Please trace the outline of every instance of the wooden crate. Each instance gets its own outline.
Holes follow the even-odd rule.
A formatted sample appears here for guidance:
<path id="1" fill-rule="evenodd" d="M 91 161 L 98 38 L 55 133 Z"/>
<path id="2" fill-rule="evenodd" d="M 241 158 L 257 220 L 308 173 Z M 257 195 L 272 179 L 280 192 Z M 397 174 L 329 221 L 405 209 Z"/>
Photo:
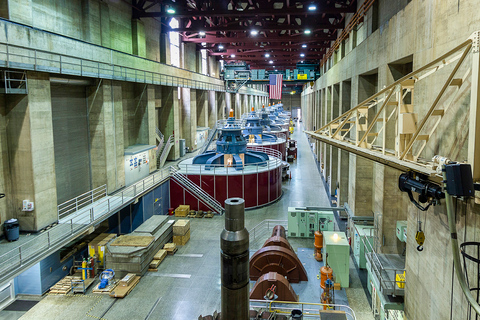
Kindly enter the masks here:
<path id="1" fill-rule="evenodd" d="M 172 255 L 178 250 L 176 244 L 174 243 L 168 243 L 164 245 L 164 248 L 167 252 L 167 254 Z"/>
<path id="2" fill-rule="evenodd" d="M 179 236 L 175 235 L 173 237 L 173 242 L 177 245 L 184 245 L 189 241 L 190 237 L 190 230 L 188 230 L 183 236 Z"/>
<path id="3" fill-rule="evenodd" d="M 173 232 L 174 236 L 182 236 L 186 234 L 190 229 L 190 222 L 189 220 L 181 219 L 182 220 L 177 220 L 173 226 Z"/>
<path id="4" fill-rule="evenodd" d="M 136 276 L 137 275 L 133 273 L 129 273 L 123 278 L 119 281 L 119 286 L 124 286 L 124 287 L 128 286 L 132 283 Z"/>
<path id="5" fill-rule="evenodd" d="M 186 217 L 188 214 L 190 210 L 190 205 L 180 205 L 175 211 L 175 216 L 180 217 Z"/>

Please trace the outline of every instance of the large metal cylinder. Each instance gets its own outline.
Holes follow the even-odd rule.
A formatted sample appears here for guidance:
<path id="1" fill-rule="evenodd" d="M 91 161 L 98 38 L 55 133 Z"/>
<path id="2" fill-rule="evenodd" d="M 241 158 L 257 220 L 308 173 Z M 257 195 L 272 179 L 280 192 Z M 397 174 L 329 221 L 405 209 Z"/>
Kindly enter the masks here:
<path id="1" fill-rule="evenodd" d="M 230 198 L 225 201 L 225 228 L 221 234 L 221 310 L 221 320 L 228 320 L 234 319 L 238 320 L 249 320 L 249 235 L 244 226 L 244 213 L 245 203 L 243 199 L 239 198 Z"/>

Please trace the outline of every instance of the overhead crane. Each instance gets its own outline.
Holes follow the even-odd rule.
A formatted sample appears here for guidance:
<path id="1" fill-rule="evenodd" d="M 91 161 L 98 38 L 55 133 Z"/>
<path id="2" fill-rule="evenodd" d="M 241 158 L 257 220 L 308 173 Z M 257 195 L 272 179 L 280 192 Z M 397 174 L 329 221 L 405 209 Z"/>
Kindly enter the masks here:
<path id="1" fill-rule="evenodd" d="M 461 262 L 453 205 L 453 196 L 462 199 L 474 198 L 476 203 L 480 203 L 480 104 L 480 32 L 477 31 L 456 47 L 433 61 L 406 75 L 315 131 L 306 131 L 312 138 L 374 161 L 408 173 L 400 175 L 399 184 L 400 190 L 409 193 L 410 200 L 421 210 L 427 210 L 430 204 L 438 204 L 444 198 L 449 227 L 453 259 L 457 279 L 467 300 L 476 313 L 480 316 L 480 306 L 471 293 Z M 460 150 L 463 145 L 467 144 L 468 164 L 457 163 L 455 158 L 460 155 L 452 153 L 453 145 L 448 158 L 437 155 L 430 159 L 425 157 L 428 142 L 437 130 L 439 125 L 452 105 L 461 103 L 459 97 L 467 95 L 470 90 L 470 106 L 465 118 L 469 130 L 465 136 L 458 137 L 456 149 Z M 421 80 L 431 76 L 441 70 L 439 77 L 447 75 L 440 90 L 419 122 L 419 113 L 414 100 L 415 92 L 429 96 L 425 85 L 416 86 Z M 419 244 L 417 250 L 421 251 L 424 235 L 420 227 L 416 239 Z M 420 193 L 417 201 L 413 199 L 412 192 Z M 394 132 L 394 142 L 386 137 Z M 424 208 L 417 202 L 430 203 Z M 470 58 L 472 63 L 469 67 L 465 62 Z M 449 128 L 443 128 L 443 132 L 448 132 Z M 454 68 L 445 68 L 451 64 Z M 465 241 L 462 246 L 470 243 Z"/>

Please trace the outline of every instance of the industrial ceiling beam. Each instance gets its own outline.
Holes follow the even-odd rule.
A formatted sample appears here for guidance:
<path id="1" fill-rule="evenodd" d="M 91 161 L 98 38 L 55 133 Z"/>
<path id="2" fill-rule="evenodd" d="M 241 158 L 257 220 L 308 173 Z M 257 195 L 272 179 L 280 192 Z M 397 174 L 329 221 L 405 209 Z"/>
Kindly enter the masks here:
<path id="1" fill-rule="evenodd" d="M 268 38 L 248 37 L 244 36 L 234 37 L 221 37 L 213 36 L 208 34 L 204 37 L 200 38 L 196 37 L 195 38 L 186 36 L 183 37 L 183 41 L 186 42 L 203 43 L 201 42 L 212 43 L 262 43 L 283 42 L 289 45 L 293 42 L 317 41 L 334 41 L 335 39 L 330 35 L 324 33 L 322 34 L 311 35 L 313 36 L 302 34 L 298 34 L 298 36 L 291 35 L 273 36 L 269 36 Z"/>
<path id="2" fill-rule="evenodd" d="M 256 17 L 270 17 L 268 16 L 285 17 L 288 15 L 297 16 L 316 16 L 324 14 L 333 14 L 354 13 L 356 8 L 349 6 L 344 8 L 326 7 L 321 7 L 314 11 L 309 11 L 305 9 L 290 8 L 280 9 L 270 9 L 248 10 L 241 11 L 235 10 L 206 10 L 196 11 L 176 10 L 176 14 L 171 14 L 164 12 L 142 12 L 138 13 L 138 17 L 153 17 L 168 18 L 172 17 L 179 18 L 189 18 L 202 16 L 205 17 L 237 17 L 241 18 Z"/>
<path id="3" fill-rule="evenodd" d="M 311 25 L 298 25 L 276 24 L 269 24 L 264 26 L 256 25 L 245 25 L 217 26 L 212 27 L 210 26 L 202 26 L 200 27 L 196 25 L 192 27 L 186 27 L 172 28 L 168 31 L 179 32 L 194 32 L 196 33 L 200 31 L 207 32 L 231 32 L 235 31 L 246 32 L 255 29 L 259 30 L 259 35 L 255 37 L 261 38 L 262 34 L 266 29 L 267 31 L 274 30 L 297 30 L 301 32 L 306 29 L 344 29 L 344 23 L 331 24 L 329 23 L 316 23 Z M 267 40 L 269 36 L 267 32 Z"/>

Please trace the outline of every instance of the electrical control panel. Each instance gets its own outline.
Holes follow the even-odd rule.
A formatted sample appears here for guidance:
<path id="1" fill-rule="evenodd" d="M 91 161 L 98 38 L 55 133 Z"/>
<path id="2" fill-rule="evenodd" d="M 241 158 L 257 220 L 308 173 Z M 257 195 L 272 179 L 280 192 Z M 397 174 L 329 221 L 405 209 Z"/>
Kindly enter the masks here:
<path id="1" fill-rule="evenodd" d="M 291 237 L 310 238 L 314 238 L 314 233 L 316 230 L 321 231 L 334 231 L 334 216 L 332 211 L 327 211 L 311 210 L 307 208 L 309 207 L 303 208 L 288 207 L 288 236 Z"/>

